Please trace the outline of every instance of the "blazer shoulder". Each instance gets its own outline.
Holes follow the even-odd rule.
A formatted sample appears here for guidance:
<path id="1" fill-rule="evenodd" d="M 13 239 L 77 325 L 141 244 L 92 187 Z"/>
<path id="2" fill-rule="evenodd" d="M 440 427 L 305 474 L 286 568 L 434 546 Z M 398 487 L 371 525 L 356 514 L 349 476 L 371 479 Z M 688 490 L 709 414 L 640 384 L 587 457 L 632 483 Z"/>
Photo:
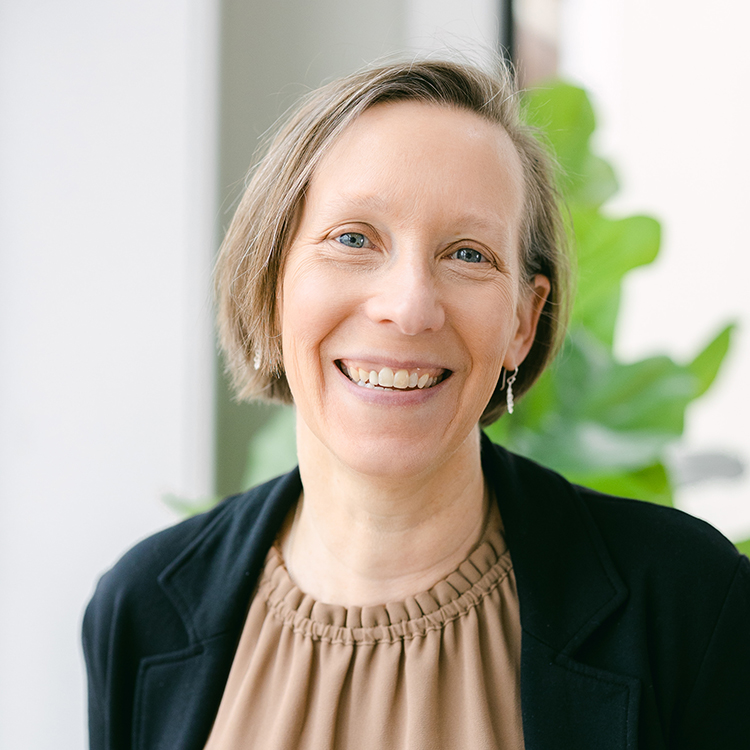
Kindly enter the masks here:
<path id="1" fill-rule="evenodd" d="M 251 527 L 254 519 L 262 510 L 265 500 L 283 478 L 279 477 L 246 492 L 225 498 L 209 511 L 193 516 L 151 535 L 134 545 L 107 571 L 101 576 L 87 610 L 87 618 L 91 619 L 94 612 L 104 613 L 115 608 L 120 609 L 129 602 L 136 602 L 142 611 L 145 602 L 155 604 L 164 598 L 158 580 L 160 575 L 176 560 L 210 534 L 215 534 L 220 539 L 236 534 L 238 524 Z"/>
<path id="2" fill-rule="evenodd" d="M 651 570 L 700 587 L 702 583 L 709 587 L 719 581 L 731 581 L 740 563 L 747 560 L 726 537 L 709 523 L 677 509 L 648 502 L 612 496 L 574 485 L 576 491 L 588 509 L 611 554 L 627 568 L 642 573 Z"/>
<path id="3" fill-rule="evenodd" d="M 529 534 L 538 533 L 541 528 L 556 536 L 586 529 L 585 535 L 595 547 L 603 544 L 622 574 L 661 576 L 664 581 L 674 578 L 687 580 L 691 577 L 697 583 L 731 579 L 737 567 L 744 558 L 725 536 L 708 523 L 679 510 L 647 502 L 609 495 L 573 484 L 556 472 L 529 459 L 512 453 L 487 441 L 488 455 L 495 459 L 490 465 L 502 467 L 502 479 L 515 483 L 520 500 L 517 515 L 528 519 L 529 505 L 533 506 L 533 515 L 542 519 L 529 526 Z"/>
<path id="4" fill-rule="evenodd" d="M 113 566 L 103 574 L 99 582 L 94 598 L 100 598 L 105 595 L 120 592 L 125 589 L 137 589 L 155 580 L 163 569 L 188 546 L 223 518 L 239 500 L 240 496 L 233 496 L 221 502 L 209 511 L 188 518 L 143 539 L 127 550 Z"/>

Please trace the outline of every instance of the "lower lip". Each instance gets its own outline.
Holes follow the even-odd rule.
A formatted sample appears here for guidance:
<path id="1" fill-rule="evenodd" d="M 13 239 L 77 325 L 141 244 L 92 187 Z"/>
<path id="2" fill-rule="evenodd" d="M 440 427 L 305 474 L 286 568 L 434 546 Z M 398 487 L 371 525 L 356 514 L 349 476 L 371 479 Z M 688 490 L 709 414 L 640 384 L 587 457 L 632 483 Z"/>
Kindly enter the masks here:
<path id="1" fill-rule="evenodd" d="M 429 388 L 409 390 L 379 388 L 375 387 L 371 388 L 357 385 L 341 371 L 335 364 L 335 370 L 350 391 L 358 398 L 368 403 L 389 406 L 403 406 L 423 404 L 441 392 L 445 383 L 450 380 L 450 376 L 439 383 Z"/>

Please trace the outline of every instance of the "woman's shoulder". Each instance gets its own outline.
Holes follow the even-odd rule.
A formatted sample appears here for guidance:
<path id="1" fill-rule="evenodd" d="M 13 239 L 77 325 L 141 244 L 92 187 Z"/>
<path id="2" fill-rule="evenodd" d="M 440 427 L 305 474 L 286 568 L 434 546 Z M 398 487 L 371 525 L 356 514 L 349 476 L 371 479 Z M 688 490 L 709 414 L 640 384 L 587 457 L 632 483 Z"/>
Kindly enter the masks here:
<path id="1" fill-rule="evenodd" d="M 606 494 L 570 482 L 558 473 L 529 459 L 510 452 L 495 444 L 485 444 L 494 466 L 499 468 L 500 481 L 509 479 L 515 487 L 516 501 L 512 510 L 539 530 L 547 526 L 550 533 L 563 533 L 573 525 L 582 531 L 588 529 L 587 536 L 595 538 L 600 535 L 607 547 L 618 554 L 646 562 L 650 560 L 688 564 L 735 565 L 742 556 L 724 535 L 707 522 L 673 507 Z"/>
<path id="2" fill-rule="evenodd" d="M 687 685 L 695 684 L 703 664 L 712 665 L 730 657 L 743 665 L 737 684 L 741 684 L 750 661 L 750 642 L 746 637 L 750 623 L 750 562 L 724 535 L 704 521 L 676 509 L 642 501 L 607 495 L 571 483 L 555 472 L 500 448 L 492 451 L 496 482 L 504 481 L 505 497 L 498 496 L 516 573 L 526 631 L 561 651 L 572 648 L 571 643 L 599 644 L 604 664 L 616 665 L 624 632 L 632 643 L 639 641 L 641 649 L 633 648 L 632 659 L 645 658 L 668 681 L 674 676 L 674 665 L 667 656 L 677 653 Z"/>
<path id="3" fill-rule="evenodd" d="M 602 559 L 609 559 L 617 573 L 628 589 L 631 602 L 646 609 L 657 606 L 662 616 L 670 612 L 673 622 L 684 617 L 686 603 L 701 601 L 701 613 L 708 619 L 715 617 L 732 601 L 743 610 L 746 626 L 750 615 L 750 559 L 740 553 L 728 538 L 708 522 L 676 508 L 640 500 L 610 495 L 567 482 L 561 477 L 581 511 L 580 519 L 593 546 L 599 546 Z"/>
<path id="4" fill-rule="evenodd" d="M 155 583 L 158 575 L 202 536 L 216 526 L 224 523 L 228 514 L 232 514 L 242 500 L 242 494 L 226 498 L 208 511 L 186 518 L 164 529 L 149 535 L 136 543 L 121 556 L 101 577 L 95 596 L 101 596 L 109 590 L 117 591 L 130 590 L 138 594 L 138 589 Z"/>
<path id="5" fill-rule="evenodd" d="M 590 514 L 610 553 L 615 560 L 627 561 L 627 569 L 637 572 L 658 571 L 662 574 L 671 572 L 683 579 L 699 585 L 701 581 L 730 577 L 741 562 L 750 563 L 722 533 L 705 521 L 675 508 L 644 501 L 608 495 L 583 487 L 572 485 Z"/>
<path id="6" fill-rule="evenodd" d="M 253 538 L 253 531 L 268 531 L 254 536 L 264 537 L 269 535 L 277 515 L 283 517 L 282 507 L 291 487 L 296 486 L 295 471 L 283 476 L 275 478 L 246 492 L 227 497 L 210 510 L 185 519 L 138 542 L 131 548 L 101 577 L 92 600 L 94 606 L 109 600 L 123 600 L 132 599 L 142 602 L 157 594 L 161 578 L 196 555 L 204 556 L 209 564 L 212 558 L 228 557 Z"/>
<path id="7" fill-rule="evenodd" d="M 501 504 L 501 513 L 516 546 L 516 557 L 528 558 L 529 568 L 538 568 L 540 556 L 549 561 L 550 569 L 568 564 L 585 569 L 595 561 L 601 561 L 605 568 L 609 566 L 631 586 L 668 591 L 704 590 L 712 597 L 739 574 L 746 576 L 750 563 L 723 534 L 708 523 L 677 509 L 648 502 L 605 494 L 571 483 L 558 473 L 531 460 L 509 452 L 499 446 L 485 443 L 488 469 L 495 471 L 495 481 L 506 495 Z"/>

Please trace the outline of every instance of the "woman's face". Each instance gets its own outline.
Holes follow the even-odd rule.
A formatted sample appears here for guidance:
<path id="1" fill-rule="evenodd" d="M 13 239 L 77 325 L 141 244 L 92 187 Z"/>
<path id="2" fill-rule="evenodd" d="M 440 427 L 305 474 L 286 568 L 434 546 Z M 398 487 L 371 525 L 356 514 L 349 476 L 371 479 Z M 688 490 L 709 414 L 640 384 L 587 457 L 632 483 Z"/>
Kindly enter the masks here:
<path id="1" fill-rule="evenodd" d="M 414 102 L 403 102 L 372 107 L 349 126 L 324 157 L 311 180 L 294 240 L 286 258 L 280 294 L 282 345 L 285 371 L 306 435 L 347 467 L 368 475 L 414 475 L 444 464 L 473 432 L 505 366 L 509 370 L 520 364 L 531 346 L 539 313 L 549 286 L 544 276 L 535 280 L 536 293 L 521 281 L 519 250 L 524 198 L 522 169 L 516 150 L 504 130 L 467 111 Z"/>

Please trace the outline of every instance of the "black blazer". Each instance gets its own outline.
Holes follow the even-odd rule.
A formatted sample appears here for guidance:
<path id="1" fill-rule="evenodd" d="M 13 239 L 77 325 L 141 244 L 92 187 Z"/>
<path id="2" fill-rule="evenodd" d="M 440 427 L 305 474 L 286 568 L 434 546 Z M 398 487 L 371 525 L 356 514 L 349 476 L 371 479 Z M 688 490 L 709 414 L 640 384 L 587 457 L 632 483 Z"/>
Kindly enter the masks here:
<path id="1" fill-rule="evenodd" d="M 555 473 L 500 448 L 483 439 L 483 468 L 498 501 L 516 574 L 522 625 L 521 696 L 526 750 L 750 749 L 750 561 L 709 525 L 672 509 L 603 495 L 572 485 Z M 102 577 L 84 618 L 84 647 L 89 675 L 90 743 L 95 750 L 202 750 L 215 718 L 254 587 L 268 550 L 302 487 L 296 470 L 140 542 Z"/>

